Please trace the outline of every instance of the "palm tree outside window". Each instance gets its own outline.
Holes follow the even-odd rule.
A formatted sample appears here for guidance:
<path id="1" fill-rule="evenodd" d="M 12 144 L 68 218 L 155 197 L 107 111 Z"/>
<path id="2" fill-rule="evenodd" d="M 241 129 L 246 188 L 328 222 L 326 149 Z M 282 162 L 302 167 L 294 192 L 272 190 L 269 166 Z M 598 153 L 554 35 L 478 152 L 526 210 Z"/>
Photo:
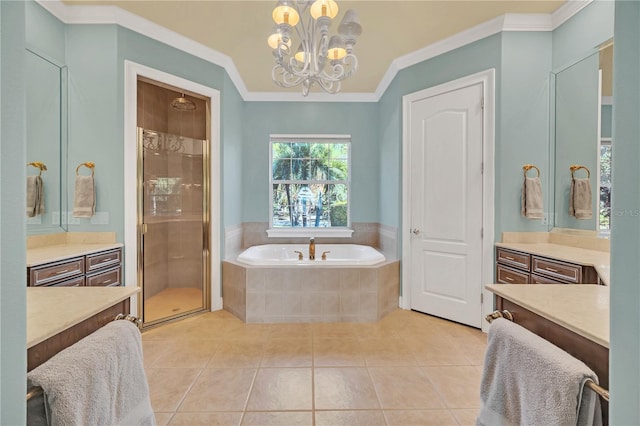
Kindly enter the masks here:
<path id="1" fill-rule="evenodd" d="M 349 205 L 350 137 L 338 136 L 272 136 L 270 146 L 271 176 L 271 202 L 271 228 L 330 228 L 350 226 Z"/>

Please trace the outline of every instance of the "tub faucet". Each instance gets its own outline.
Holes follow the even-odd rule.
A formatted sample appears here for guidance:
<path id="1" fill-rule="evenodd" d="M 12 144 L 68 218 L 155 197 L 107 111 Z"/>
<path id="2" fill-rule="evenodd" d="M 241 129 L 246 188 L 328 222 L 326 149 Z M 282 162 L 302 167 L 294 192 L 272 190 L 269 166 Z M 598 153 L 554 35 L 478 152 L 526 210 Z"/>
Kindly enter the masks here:
<path id="1" fill-rule="evenodd" d="M 314 237 L 312 237 L 310 238 L 309 249 L 309 260 L 315 260 L 315 242 Z"/>

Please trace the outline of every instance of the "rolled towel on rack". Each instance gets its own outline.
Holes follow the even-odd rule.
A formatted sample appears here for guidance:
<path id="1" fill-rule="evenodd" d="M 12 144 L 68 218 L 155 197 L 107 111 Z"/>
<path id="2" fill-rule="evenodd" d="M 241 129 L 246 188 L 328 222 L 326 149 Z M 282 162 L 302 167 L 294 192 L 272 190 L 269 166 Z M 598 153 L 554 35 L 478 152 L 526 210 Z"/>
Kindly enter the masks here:
<path id="1" fill-rule="evenodd" d="M 42 180 L 41 176 L 36 175 L 34 176 L 27 176 L 26 206 L 26 213 L 27 217 L 33 217 L 45 213 L 43 180 Z"/>
<path id="2" fill-rule="evenodd" d="M 155 419 L 149 396 L 149 389 L 143 365 L 142 344 L 139 329 L 130 321 L 112 321 L 92 334 L 60 352 L 44 363 L 27 373 L 28 385 L 41 386 L 44 392 L 44 400 L 46 417 L 49 424 L 58 425 L 155 425 Z"/>
<path id="3" fill-rule="evenodd" d="M 96 200 L 94 179 L 93 175 L 88 176 L 76 175 L 74 198 L 73 217 L 92 217 L 95 213 L 95 204 Z"/>
<path id="4" fill-rule="evenodd" d="M 521 215 L 529 219 L 544 219 L 542 187 L 540 177 L 529 177 L 525 176 L 522 190 L 521 205 Z"/>
<path id="5" fill-rule="evenodd" d="M 503 318 L 498 318 L 491 322 L 481 382 L 481 408 L 475 425 L 602 425 L 602 417 L 599 397 L 593 390 L 585 386 L 585 382 L 590 379 L 597 383 L 597 375 L 582 362 L 551 343 L 520 326 Z"/>
<path id="6" fill-rule="evenodd" d="M 569 215 L 581 220 L 592 219 L 592 195 L 590 182 L 590 178 L 572 178 L 571 187 L 569 197 Z"/>

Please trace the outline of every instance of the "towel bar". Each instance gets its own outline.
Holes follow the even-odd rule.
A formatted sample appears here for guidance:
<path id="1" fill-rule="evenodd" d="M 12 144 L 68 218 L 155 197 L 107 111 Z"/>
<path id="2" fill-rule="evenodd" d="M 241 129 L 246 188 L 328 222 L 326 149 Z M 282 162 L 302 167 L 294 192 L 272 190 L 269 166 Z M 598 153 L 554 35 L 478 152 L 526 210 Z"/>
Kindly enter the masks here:
<path id="1" fill-rule="evenodd" d="M 589 387 L 592 390 L 606 401 L 609 402 L 609 391 L 595 383 L 592 379 L 587 379 L 585 382 L 585 386 Z M 497 310 L 490 314 L 485 317 L 486 321 L 490 323 L 495 319 L 500 318 L 504 318 L 510 321 L 514 322 L 514 317 L 512 313 L 507 310 L 503 310 L 501 311 Z"/>
<path id="2" fill-rule="evenodd" d="M 499 311 L 497 310 L 492 313 L 488 315 L 485 317 L 486 321 L 490 323 L 495 319 L 500 318 L 504 318 L 508 320 L 513 322 L 514 320 L 513 314 L 511 313 L 507 310 Z"/>
<path id="3" fill-rule="evenodd" d="M 574 176 L 575 171 L 582 169 L 586 170 L 587 174 L 587 178 L 590 178 L 590 171 L 586 166 L 582 165 L 571 165 L 570 167 L 572 179 Z"/>
<path id="4" fill-rule="evenodd" d="M 541 176 L 540 175 L 540 171 L 538 167 L 532 164 L 526 164 L 521 168 L 523 168 L 523 172 L 525 179 L 527 176 L 527 172 L 531 169 L 535 169 L 537 172 L 537 177 Z"/>
<path id="5" fill-rule="evenodd" d="M 118 314 L 113 320 L 127 320 L 135 324 L 139 330 L 141 330 L 142 324 L 142 320 L 135 316 L 128 314 L 127 315 L 123 314 Z M 26 395 L 26 399 L 27 401 L 40 395 L 43 394 L 43 390 L 40 386 L 35 386 L 28 389 Z"/>
<path id="6" fill-rule="evenodd" d="M 95 163 L 91 162 L 85 162 L 80 164 L 79 164 L 76 169 L 76 176 L 79 175 L 79 168 L 83 166 L 91 169 L 92 176 L 94 175 L 95 169 Z"/>
<path id="7" fill-rule="evenodd" d="M 47 167 L 43 162 L 37 161 L 35 162 L 33 162 L 27 163 L 27 166 L 32 166 L 37 168 L 40 170 L 39 175 L 41 176 L 43 171 L 47 171 Z"/>

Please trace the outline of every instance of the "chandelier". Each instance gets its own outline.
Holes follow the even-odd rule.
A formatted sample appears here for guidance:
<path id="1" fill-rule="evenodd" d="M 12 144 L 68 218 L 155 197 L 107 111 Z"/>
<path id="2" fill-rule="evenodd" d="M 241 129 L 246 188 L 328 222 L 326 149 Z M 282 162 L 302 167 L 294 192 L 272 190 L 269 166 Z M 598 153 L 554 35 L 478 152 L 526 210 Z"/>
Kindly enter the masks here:
<path id="1" fill-rule="evenodd" d="M 311 87 L 315 83 L 327 93 L 334 94 L 340 90 L 341 81 L 357 72 L 358 61 L 353 52 L 353 47 L 362 30 L 356 11 L 351 9 L 347 11 L 338 27 L 338 35 L 329 36 L 329 26 L 338 13 L 338 6 L 334 0 L 280 0 L 272 14 L 276 26 L 274 32 L 268 39 L 268 44 L 272 48 L 276 63 L 272 71 L 272 79 L 279 86 L 289 88 L 302 85 L 302 96 L 307 96 Z M 299 40 L 299 47 L 294 53 L 291 49 L 293 27 Z M 308 10 L 310 15 L 306 24 L 302 15 Z"/>

